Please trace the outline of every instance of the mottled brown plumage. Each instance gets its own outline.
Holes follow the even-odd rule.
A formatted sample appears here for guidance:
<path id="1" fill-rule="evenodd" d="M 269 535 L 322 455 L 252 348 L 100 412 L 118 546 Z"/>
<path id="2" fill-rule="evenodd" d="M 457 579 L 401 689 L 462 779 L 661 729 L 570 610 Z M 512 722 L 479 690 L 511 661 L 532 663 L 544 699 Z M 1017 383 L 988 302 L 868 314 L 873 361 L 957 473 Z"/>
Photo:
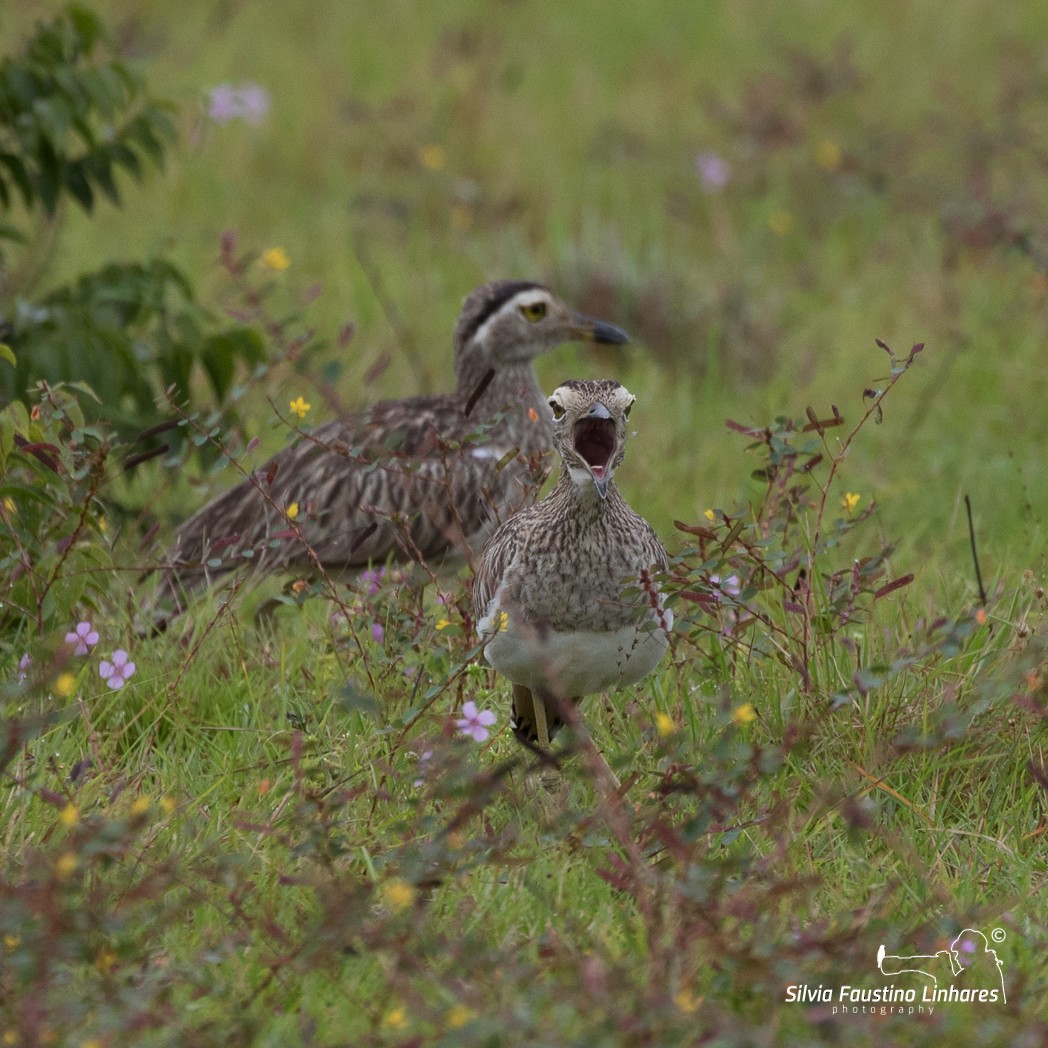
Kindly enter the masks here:
<path id="1" fill-rule="evenodd" d="M 657 665 L 666 650 L 673 614 L 663 607 L 654 577 L 668 565 L 665 551 L 650 525 L 629 506 L 612 479 L 624 456 L 627 418 L 635 398 L 616 381 L 567 381 L 548 399 L 554 415 L 554 447 L 563 461 L 562 474 L 546 499 L 518 513 L 494 532 L 484 549 L 474 582 L 473 601 L 487 660 L 513 683 L 513 729 L 520 738 L 546 747 L 562 720 L 566 701 L 576 703 L 587 694 L 620 688 L 640 680 Z"/>
<path id="2" fill-rule="evenodd" d="M 387 561 L 422 561 L 435 570 L 476 552 L 497 523 L 533 501 L 549 470 L 552 422 L 533 369 L 533 359 L 546 350 L 571 339 L 623 344 L 628 337 L 612 325 L 571 313 L 548 289 L 530 282 L 499 281 L 478 289 L 465 300 L 454 335 L 456 387 L 452 393 L 385 402 L 321 426 L 283 450 L 250 477 L 204 506 L 179 529 L 166 561 L 158 595 L 159 604 L 180 613 L 189 594 L 239 567 L 266 573 L 281 569 L 312 570 L 342 574 Z"/>

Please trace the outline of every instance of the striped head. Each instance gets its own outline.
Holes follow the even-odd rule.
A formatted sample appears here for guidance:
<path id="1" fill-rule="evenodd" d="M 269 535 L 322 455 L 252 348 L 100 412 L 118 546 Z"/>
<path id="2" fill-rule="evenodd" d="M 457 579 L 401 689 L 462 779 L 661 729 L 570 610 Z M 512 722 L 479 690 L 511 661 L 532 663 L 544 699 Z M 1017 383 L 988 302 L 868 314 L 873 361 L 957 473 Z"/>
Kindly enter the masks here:
<path id="1" fill-rule="evenodd" d="M 624 386 L 613 380 L 570 380 L 561 384 L 548 399 L 553 415 L 553 444 L 573 482 L 582 490 L 593 485 L 601 499 L 605 498 L 614 473 L 624 458 L 628 418 L 635 398 Z"/>
<path id="2" fill-rule="evenodd" d="M 625 332 L 611 324 L 573 312 L 546 287 L 533 282 L 502 280 L 482 286 L 469 295 L 463 305 L 455 330 L 456 371 L 461 376 L 464 371 L 475 371 L 478 366 L 495 367 L 528 363 L 545 351 L 566 342 L 583 341 L 622 345 L 630 340 Z"/>

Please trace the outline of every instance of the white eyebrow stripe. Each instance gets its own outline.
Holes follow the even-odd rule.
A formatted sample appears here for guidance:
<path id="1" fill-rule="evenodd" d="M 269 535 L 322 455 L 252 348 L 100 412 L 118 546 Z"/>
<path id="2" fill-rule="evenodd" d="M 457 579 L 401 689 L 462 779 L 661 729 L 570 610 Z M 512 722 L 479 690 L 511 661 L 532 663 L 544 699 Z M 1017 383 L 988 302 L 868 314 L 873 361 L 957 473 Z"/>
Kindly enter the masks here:
<path id="1" fill-rule="evenodd" d="M 490 326 L 509 310 L 539 303 L 548 303 L 550 299 L 549 293 L 541 288 L 534 288 L 521 291 L 508 300 L 493 313 L 484 320 L 474 333 L 471 341 L 481 344 L 485 342 Z"/>

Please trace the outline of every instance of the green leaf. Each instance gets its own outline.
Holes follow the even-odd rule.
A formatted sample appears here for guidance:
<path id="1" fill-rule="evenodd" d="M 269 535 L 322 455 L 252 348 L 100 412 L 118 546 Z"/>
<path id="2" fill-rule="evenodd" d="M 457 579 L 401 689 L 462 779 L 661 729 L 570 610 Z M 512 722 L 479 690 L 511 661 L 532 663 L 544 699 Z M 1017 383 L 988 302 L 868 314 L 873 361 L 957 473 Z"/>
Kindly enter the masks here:
<path id="1" fill-rule="evenodd" d="M 141 180 L 142 172 L 141 162 L 136 154 L 124 145 L 119 143 L 113 143 L 108 150 L 113 164 L 121 166 L 131 174 L 137 182 Z"/>
<path id="2" fill-rule="evenodd" d="M 6 343 L 0 343 L 0 359 L 8 362 L 13 367 L 17 367 L 17 359 L 12 349 Z"/>
<path id="3" fill-rule="evenodd" d="M 94 201 L 94 192 L 84 172 L 83 164 L 79 163 L 68 166 L 65 176 L 65 185 L 67 189 L 88 212 L 92 212 Z"/>
<path id="4" fill-rule="evenodd" d="M 35 195 L 33 185 L 23 161 L 16 155 L 12 153 L 0 153 L 0 163 L 8 172 L 11 179 L 18 188 L 22 196 L 24 204 L 28 207 L 32 205 Z"/>
<path id="5" fill-rule="evenodd" d="M 66 16 L 79 39 L 79 43 L 85 53 L 90 52 L 98 41 L 107 39 L 104 26 L 100 18 L 89 9 L 72 3 L 66 10 Z"/>
<path id="6" fill-rule="evenodd" d="M 109 200 L 115 205 L 119 206 L 120 202 L 119 193 L 112 175 L 112 162 L 107 150 L 96 152 L 86 159 L 87 168 L 91 176 Z"/>
<path id="7" fill-rule="evenodd" d="M 28 243 L 28 239 L 24 233 L 16 227 L 8 223 L 0 222 L 0 239 L 6 239 L 20 244 L 24 244 Z"/>

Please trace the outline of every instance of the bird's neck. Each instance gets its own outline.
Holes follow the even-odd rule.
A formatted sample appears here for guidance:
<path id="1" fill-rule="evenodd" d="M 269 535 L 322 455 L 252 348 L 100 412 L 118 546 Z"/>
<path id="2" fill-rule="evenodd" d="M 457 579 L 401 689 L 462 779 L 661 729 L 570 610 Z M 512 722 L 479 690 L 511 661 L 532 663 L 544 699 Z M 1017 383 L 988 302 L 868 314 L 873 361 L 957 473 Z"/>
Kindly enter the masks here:
<path id="1" fill-rule="evenodd" d="M 529 446 L 521 450 L 547 450 L 552 442 L 552 427 L 548 419 L 549 411 L 531 362 L 495 367 L 487 363 L 473 360 L 467 365 L 460 364 L 457 369 L 457 394 L 468 417 L 479 425 L 498 419 L 515 420 L 515 427 L 519 422 L 520 430 L 534 438 L 523 441 Z"/>
<path id="2" fill-rule="evenodd" d="M 594 520 L 615 512 L 616 507 L 624 500 L 613 479 L 609 483 L 605 497 L 601 498 L 592 479 L 580 480 L 572 477 L 567 468 L 562 465 L 561 473 L 549 498 L 558 500 L 574 507 L 575 513 L 588 520 Z"/>

